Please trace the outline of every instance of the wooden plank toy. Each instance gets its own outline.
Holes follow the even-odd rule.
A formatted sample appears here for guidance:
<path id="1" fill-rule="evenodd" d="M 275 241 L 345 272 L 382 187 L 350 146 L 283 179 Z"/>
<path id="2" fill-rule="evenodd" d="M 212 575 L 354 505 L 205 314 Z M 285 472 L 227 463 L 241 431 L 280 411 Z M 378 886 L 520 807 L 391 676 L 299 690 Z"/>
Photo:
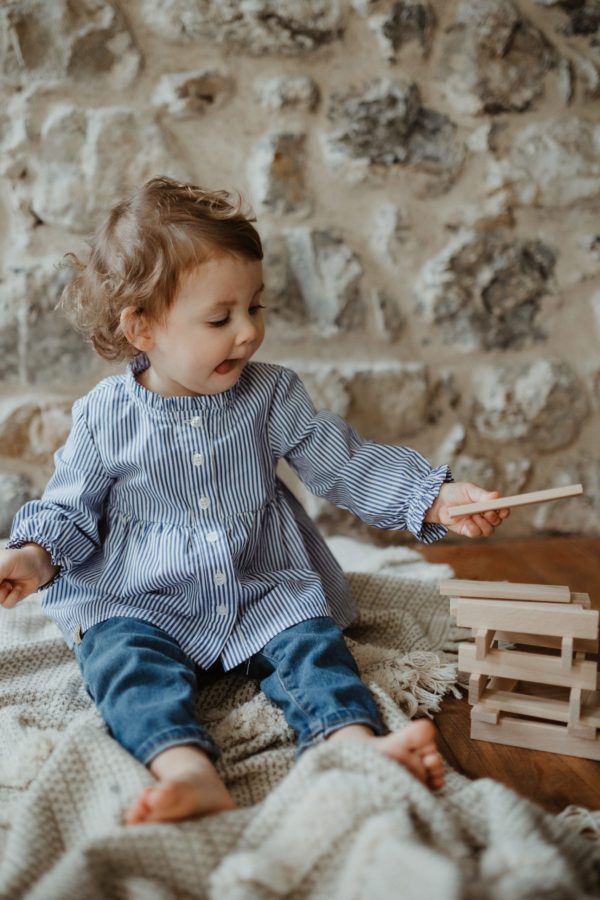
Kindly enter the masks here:
<path id="1" fill-rule="evenodd" d="M 470 628 L 473 641 L 459 643 L 458 669 L 469 674 L 469 702 L 471 706 L 471 738 L 600 760 L 600 678 L 596 656 L 600 641 L 600 611 L 592 609 L 589 595 L 572 591 L 566 586 L 521 584 L 451 579 L 440 584 L 440 593 L 449 597 L 450 607 L 459 627 Z"/>
<path id="2" fill-rule="evenodd" d="M 482 599 L 519 600 L 564 603 L 570 603 L 572 599 L 572 593 L 568 586 L 522 583 L 480 581 L 476 580 L 449 579 L 441 582 L 439 586 L 440 594 L 456 598 L 461 597 L 465 598 L 472 597 Z"/>
<path id="3" fill-rule="evenodd" d="M 449 515 L 453 517 L 476 514 L 493 510 L 516 507 L 545 502 L 577 496 L 583 494 L 583 488 L 581 484 L 568 485 L 570 486 L 552 488 L 539 491 L 503 497 L 448 508 Z"/>

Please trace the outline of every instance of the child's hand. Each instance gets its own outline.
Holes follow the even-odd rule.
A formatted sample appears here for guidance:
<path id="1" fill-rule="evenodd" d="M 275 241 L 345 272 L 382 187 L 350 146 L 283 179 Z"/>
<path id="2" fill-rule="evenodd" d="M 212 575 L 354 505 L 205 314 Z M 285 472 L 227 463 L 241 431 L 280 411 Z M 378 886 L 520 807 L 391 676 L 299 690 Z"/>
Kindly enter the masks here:
<path id="1" fill-rule="evenodd" d="M 449 507 L 496 498 L 500 496 L 498 491 L 486 491 L 474 484 L 461 482 L 442 484 L 438 496 L 426 514 L 425 522 L 436 523 L 446 526 L 449 530 L 460 535 L 472 538 L 491 535 L 496 527 L 510 514 L 510 509 L 500 509 L 477 514 L 455 517 L 451 517 L 448 512 Z"/>
<path id="2" fill-rule="evenodd" d="M 0 606 L 10 609 L 27 596 L 37 591 L 41 585 L 50 580 L 57 571 L 57 567 L 52 565 L 50 555 L 45 549 L 36 544 L 28 544 L 19 549 L 0 550 Z"/>

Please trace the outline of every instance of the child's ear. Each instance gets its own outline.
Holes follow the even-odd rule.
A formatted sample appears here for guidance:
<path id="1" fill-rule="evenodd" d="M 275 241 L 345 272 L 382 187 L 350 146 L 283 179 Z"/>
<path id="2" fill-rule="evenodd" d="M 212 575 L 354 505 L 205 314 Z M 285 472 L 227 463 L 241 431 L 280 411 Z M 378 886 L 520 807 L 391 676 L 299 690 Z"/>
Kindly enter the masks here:
<path id="1" fill-rule="evenodd" d="M 120 315 L 120 324 L 124 335 L 130 344 L 140 351 L 145 352 L 152 349 L 154 343 L 151 329 L 146 316 L 143 311 L 136 307 L 132 306 L 127 306 L 122 311 Z"/>

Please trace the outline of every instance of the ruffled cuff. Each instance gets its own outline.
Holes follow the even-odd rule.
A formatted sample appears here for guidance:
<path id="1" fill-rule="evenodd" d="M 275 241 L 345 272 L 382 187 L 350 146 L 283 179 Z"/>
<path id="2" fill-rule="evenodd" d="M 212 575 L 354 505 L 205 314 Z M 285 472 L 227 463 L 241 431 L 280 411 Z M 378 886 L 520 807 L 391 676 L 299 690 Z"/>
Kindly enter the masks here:
<path id="1" fill-rule="evenodd" d="M 424 523 L 424 517 L 437 497 L 442 484 L 454 481 L 448 465 L 441 465 L 431 470 L 427 477 L 419 484 L 409 502 L 407 518 L 407 528 L 421 543 L 429 544 L 447 535 L 447 530 L 443 525 L 432 523 Z"/>
<path id="2" fill-rule="evenodd" d="M 34 543 L 39 545 L 49 553 L 52 565 L 59 567 L 58 570 L 50 580 L 38 587 L 38 591 L 46 589 L 55 583 L 64 573 L 70 567 L 68 562 L 55 546 L 48 542 L 47 538 L 34 534 L 26 536 L 17 534 L 13 534 L 6 545 L 6 549 L 19 549 L 27 544 Z"/>

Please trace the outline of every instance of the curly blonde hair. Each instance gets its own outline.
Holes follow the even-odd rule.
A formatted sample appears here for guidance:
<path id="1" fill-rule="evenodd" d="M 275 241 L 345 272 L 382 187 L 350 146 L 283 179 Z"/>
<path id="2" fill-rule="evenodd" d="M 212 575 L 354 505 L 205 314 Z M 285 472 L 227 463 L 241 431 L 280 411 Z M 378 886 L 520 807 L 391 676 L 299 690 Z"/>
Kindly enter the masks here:
<path id="1" fill-rule="evenodd" d="M 174 301 L 182 275 L 203 262 L 214 252 L 222 252 L 259 260 L 264 257 L 260 237 L 252 224 L 256 218 L 244 210 L 241 197 L 233 198 L 226 190 L 211 191 L 192 184 L 181 183 L 166 177 L 156 177 L 147 182 L 130 197 L 116 205 L 91 240 L 89 258 L 84 263 L 73 253 L 66 254 L 65 258 L 77 274 L 64 290 L 59 305 L 100 356 L 108 360 L 131 359 L 140 352 L 128 342 L 121 328 L 120 319 L 122 310 L 130 306 L 156 320 L 161 320 Z"/>

